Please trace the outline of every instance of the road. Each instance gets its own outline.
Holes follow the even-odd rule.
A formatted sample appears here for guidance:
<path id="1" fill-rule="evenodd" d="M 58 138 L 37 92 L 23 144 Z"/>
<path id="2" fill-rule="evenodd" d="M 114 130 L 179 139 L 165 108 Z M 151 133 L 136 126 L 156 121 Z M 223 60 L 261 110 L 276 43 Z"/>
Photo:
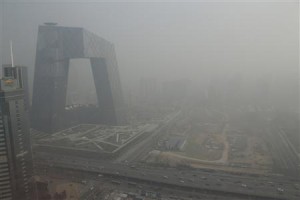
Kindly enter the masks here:
<path id="1" fill-rule="evenodd" d="M 177 111 L 168 116 L 158 128 L 146 138 L 142 141 L 132 147 L 127 151 L 125 152 L 115 160 L 115 163 L 118 163 L 126 161 L 131 162 L 137 161 L 146 156 L 156 143 L 159 137 L 161 137 L 165 134 L 166 130 L 167 127 L 171 125 L 180 117 L 181 111 Z"/>
<path id="2" fill-rule="evenodd" d="M 272 155 L 274 162 L 275 167 L 275 171 L 279 171 L 281 173 L 291 176 L 299 176 L 300 168 L 299 170 L 300 164 L 299 166 L 300 160 L 297 154 L 289 143 L 287 138 L 283 131 L 279 128 L 277 127 L 273 127 L 272 129 L 267 131 L 267 135 L 266 133 L 265 139 L 268 143 L 270 150 L 271 148 Z"/>
<path id="3" fill-rule="evenodd" d="M 294 187 L 297 181 L 292 181 L 284 177 L 279 176 L 261 177 L 254 177 L 233 175 L 215 171 L 208 172 L 200 170 L 194 170 L 190 169 L 180 170 L 172 168 L 163 169 L 145 166 L 133 166 L 127 163 L 110 163 L 106 161 L 98 161 L 72 157 L 59 156 L 51 157 L 47 156 L 47 160 L 37 159 L 36 166 L 41 169 L 43 166 L 50 167 L 58 167 L 68 169 L 82 170 L 83 173 L 86 172 L 109 175 L 114 177 L 129 178 L 135 180 L 146 181 L 160 184 L 173 185 L 174 187 L 189 188 L 200 190 L 204 190 L 219 193 L 227 193 L 239 195 L 251 196 L 262 199 L 287 199 L 291 200 L 300 198 L 300 191 Z M 279 188 L 284 190 L 279 192 Z"/>

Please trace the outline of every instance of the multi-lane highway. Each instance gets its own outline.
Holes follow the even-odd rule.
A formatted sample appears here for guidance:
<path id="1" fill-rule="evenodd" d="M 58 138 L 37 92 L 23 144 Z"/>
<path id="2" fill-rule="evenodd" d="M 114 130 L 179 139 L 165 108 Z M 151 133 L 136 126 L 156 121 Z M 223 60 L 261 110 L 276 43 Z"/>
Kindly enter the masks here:
<path id="1" fill-rule="evenodd" d="M 112 163 L 105 161 L 98 161 L 72 157 L 58 156 L 53 157 L 53 155 L 49 156 L 45 155 L 36 159 L 36 166 L 39 168 L 46 166 L 80 170 L 84 173 L 92 173 L 108 175 L 120 178 L 124 178 L 141 181 L 146 181 L 158 184 L 170 185 L 184 189 L 203 190 L 216 193 L 243 196 L 248 196 L 257 199 L 299 199 L 300 195 L 297 180 L 290 180 L 286 177 L 278 176 L 258 177 L 242 176 L 227 174 L 222 172 L 214 171 L 209 172 L 201 170 L 195 170 L 189 169 L 181 170 L 169 168 L 165 169 L 138 165 L 132 165 L 128 163 Z"/>

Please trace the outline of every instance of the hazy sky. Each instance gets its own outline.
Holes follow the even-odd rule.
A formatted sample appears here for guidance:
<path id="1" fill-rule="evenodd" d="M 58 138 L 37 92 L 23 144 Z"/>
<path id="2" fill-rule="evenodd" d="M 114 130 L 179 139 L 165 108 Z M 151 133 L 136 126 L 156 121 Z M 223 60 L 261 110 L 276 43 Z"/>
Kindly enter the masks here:
<path id="1" fill-rule="evenodd" d="M 48 22 L 56 22 L 62 26 L 70 26 L 83 27 L 114 43 L 122 81 L 127 83 L 131 80 L 137 80 L 141 77 L 155 77 L 159 79 L 168 80 L 180 78 L 188 78 L 198 82 L 216 76 L 225 76 L 236 73 L 248 74 L 257 76 L 262 75 L 267 75 L 271 77 L 279 77 L 283 80 L 298 79 L 299 61 L 299 6 L 298 1 L 212 1 L 194 1 L 190 2 L 170 1 L 143 2 L 139 3 L 119 1 L 108 2 L 79 0 L 75 1 L 69 0 L 56 1 L 4 0 L 0 5 L 1 63 L 9 63 L 9 39 L 13 40 L 16 64 L 29 66 L 32 71 L 34 67 L 36 40 L 38 25 Z"/>

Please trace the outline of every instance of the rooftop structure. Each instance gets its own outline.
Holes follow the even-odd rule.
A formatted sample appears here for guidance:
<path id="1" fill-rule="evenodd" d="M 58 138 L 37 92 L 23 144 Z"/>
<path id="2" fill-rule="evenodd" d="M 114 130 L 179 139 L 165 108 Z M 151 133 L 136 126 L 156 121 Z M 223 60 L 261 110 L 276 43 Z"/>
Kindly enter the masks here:
<path id="1" fill-rule="evenodd" d="M 148 124 L 140 125 L 135 127 L 127 126 L 112 126 L 89 124 L 82 124 L 75 126 L 53 134 L 45 137 L 44 134 L 35 134 L 35 137 L 41 139 L 37 139 L 34 145 L 34 149 L 39 149 L 39 151 L 58 151 L 63 154 L 64 153 L 74 155 L 80 155 L 80 152 L 86 154 L 88 151 L 91 156 L 91 153 L 95 153 L 95 155 L 112 156 L 120 152 L 120 150 L 126 147 L 133 142 L 142 136 L 153 131 L 157 126 L 153 124 Z"/>

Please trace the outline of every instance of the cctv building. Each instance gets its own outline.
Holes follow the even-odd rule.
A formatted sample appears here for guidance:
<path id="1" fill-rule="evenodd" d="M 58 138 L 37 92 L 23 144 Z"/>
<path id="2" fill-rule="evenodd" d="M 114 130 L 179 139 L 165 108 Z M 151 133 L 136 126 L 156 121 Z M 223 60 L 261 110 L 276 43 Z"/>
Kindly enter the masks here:
<path id="1" fill-rule="evenodd" d="M 66 97 L 69 67 L 70 59 L 79 58 L 86 58 L 90 60 L 91 67 L 98 101 L 97 114 L 92 116 L 93 122 L 105 124 L 116 125 L 122 124 L 125 120 L 123 108 L 123 99 L 116 57 L 113 44 L 98 36 L 82 28 L 57 26 L 53 24 L 39 26 L 36 54 L 35 73 L 34 78 L 32 104 L 32 127 L 43 132 L 52 133 L 62 129 L 66 128 L 66 121 L 68 118 L 66 107 Z"/>

